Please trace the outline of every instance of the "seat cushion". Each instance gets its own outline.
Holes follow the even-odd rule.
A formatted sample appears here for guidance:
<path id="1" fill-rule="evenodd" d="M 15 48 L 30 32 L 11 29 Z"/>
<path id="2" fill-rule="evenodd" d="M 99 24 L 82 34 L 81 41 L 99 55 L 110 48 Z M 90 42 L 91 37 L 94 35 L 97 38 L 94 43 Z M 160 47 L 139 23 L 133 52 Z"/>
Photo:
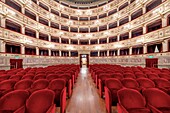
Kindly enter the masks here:
<path id="1" fill-rule="evenodd" d="M 161 107 L 157 109 L 161 111 L 164 113 L 170 113 L 170 107 Z"/>
<path id="2" fill-rule="evenodd" d="M 128 112 L 131 113 L 151 113 L 151 111 L 149 109 L 145 108 L 131 108 L 133 109 L 128 109 Z"/>

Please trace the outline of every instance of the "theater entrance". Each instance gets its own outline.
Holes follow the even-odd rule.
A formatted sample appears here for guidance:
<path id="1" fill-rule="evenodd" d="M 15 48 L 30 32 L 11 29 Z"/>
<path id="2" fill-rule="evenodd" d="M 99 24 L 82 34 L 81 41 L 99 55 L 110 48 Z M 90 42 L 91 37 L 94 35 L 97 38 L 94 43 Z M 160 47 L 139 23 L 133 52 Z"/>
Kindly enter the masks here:
<path id="1" fill-rule="evenodd" d="M 23 63 L 23 59 L 10 59 L 10 69 L 17 68 L 15 69 L 22 68 L 23 68 L 23 64 L 21 63 Z"/>
<path id="2" fill-rule="evenodd" d="M 80 67 L 83 68 L 88 68 L 89 66 L 89 55 L 87 54 L 80 54 Z"/>

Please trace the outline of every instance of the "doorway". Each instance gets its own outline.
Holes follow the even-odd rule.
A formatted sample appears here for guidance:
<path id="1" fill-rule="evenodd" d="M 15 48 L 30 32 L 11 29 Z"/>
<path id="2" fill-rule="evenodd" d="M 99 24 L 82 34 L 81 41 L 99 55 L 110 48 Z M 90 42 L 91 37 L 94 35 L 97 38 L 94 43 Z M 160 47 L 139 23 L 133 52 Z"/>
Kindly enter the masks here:
<path id="1" fill-rule="evenodd" d="M 158 68 L 158 58 L 147 58 L 146 61 L 146 67 L 154 67 Z"/>
<path id="2" fill-rule="evenodd" d="M 89 55 L 87 54 L 80 54 L 80 67 L 83 68 L 88 68 L 89 66 Z"/>
<path id="3" fill-rule="evenodd" d="M 23 68 L 23 63 L 22 65 L 23 59 L 10 59 L 10 69 L 17 68 L 15 69 L 22 68 Z"/>

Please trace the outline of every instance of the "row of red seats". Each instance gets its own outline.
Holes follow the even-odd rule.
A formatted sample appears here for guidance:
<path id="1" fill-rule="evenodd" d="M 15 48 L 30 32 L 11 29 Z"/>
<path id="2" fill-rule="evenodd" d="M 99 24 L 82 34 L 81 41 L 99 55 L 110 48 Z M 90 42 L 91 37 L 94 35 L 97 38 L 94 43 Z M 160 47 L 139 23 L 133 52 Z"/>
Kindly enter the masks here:
<path id="1" fill-rule="evenodd" d="M 118 96 L 118 102 L 117 106 L 118 110 L 118 113 L 170 113 L 170 96 L 164 92 L 156 88 L 152 88 L 144 89 L 141 94 L 138 90 L 124 88 L 124 89 L 119 90 L 117 94 Z"/>
<path id="2" fill-rule="evenodd" d="M 127 88 L 133 89 L 138 91 L 141 92 L 146 89 L 151 88 L 157 88 L 165 92 L 165 93 L 170 95 L 170 82 L 165 79 L 154 79 L 153 81 L 147 78 L 139 78 L 135 80 L 136 79 L 129 78 L 125 78 L 121 80 L 121 81 L 115 78 L 109 78 L 105 80 L 105 85 L 104 89 L 105 97 L 106 107 L 108 111 L 110 110 L 111 106 L 115 106 L 117 104 L 118 100 L 117 92 L 122 89 Z M 108 104 L 108 100 L 110 103 L 112 104 Z"/>
<path id="3" fill-rule="evenodd" d="M 55 94 L 52 90 L 44 89 L 43 90 L 39 90 L 34 92 L 30 95 L 29 96 L 29 92 L 25 90 L 15 90 L 8 93 L 1 98 L 0 99 L 0 113 L 55 113 L 55 103 L 54 105 Z"/>
<path id="4" fill-rule="evenodd" d="M 66 92 L 68 92 L 68 95 L 70 98 L 71 94 L 72 87 L 78 75 L 79 69 L 80 68 L 76 65 L 58 65 L 56 66 L 49 66 L 45 68 L 40 67 L 38 68 L 33 68 L 19 69 L 15 69 L 4 71 L 0 71 L 0 91 L 2 98 L 11 92 L 19 90 L 23 90 L 28 91 L 31 95 L 38 90 L 47 89 L 53 91 L 55 96 L 54 101 L 56 105 L 56 106 L 61 107 L 61 113 L 64 113 L 66 104 Z M 1 109 L 0 107 L 0 112 L 3 111 L 7 112 L 6 109 Z"/>
<path id="5" fill-rule="evenodd" d="M 92 79 L 93 77 L 94 81 L 99 88 L 99 93 L 101 97 L 102 97 L 104 89 L 105 86 L 105 98 L 107 111 L 111 112 L 110 111 L 111 105 L 116 105 L 118 101 L 117 96 L 117 92 L 123 88 L 125 87 L 128 88 L 134 89 L 138 91 L 141 91 L 145 89 L 145 88 L 156 87 L 164 91 L 169 94 L 170 94 L 170 70 L 168 69 L 149 68 L 135 67 L 122 67 L 119 65 L 93 65 L 89 67 L 92 74 Z"/>

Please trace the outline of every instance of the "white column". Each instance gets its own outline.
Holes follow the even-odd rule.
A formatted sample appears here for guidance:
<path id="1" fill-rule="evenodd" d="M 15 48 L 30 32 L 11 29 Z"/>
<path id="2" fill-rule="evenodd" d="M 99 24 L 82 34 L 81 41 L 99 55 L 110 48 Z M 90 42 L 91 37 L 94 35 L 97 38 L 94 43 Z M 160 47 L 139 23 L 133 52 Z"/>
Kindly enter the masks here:
<path id="1" fill-rule="evenodd" d="M 146 12 L 146 7 L 145 4 L 142 8 L 142 11 L 144 15 Z"/>
<path id="2" fill-rule="evenodd" d="M 51 36 L 52 35 L 48 34 L 48 39 L 51 43 Z"/>
<path id="3" fill-rule="evenodd" d="M 109 50 L 107 50 L 107 56 L 109 56 Z"/>
<path id="4" fill-rule="evenodd" d="M 100 44 L 100 39 L 96 40 L 99 42 L 96 44 Z"/>
<path id="5" fill-rule="evenodd" d="M 117 37 L 117 41 L 120 41 L 120 34 L 118 34 Z"/>
<path id="6" fill-rule="evenodd" d="M 120 56 L 120 49 L 118 49 L 117 52 L 117 56 Z"/>
<path id="7" fill-rule="evenodd" d="M 36 30 L 36 38 L 39 38 L 39 32 L 40 31 Z"/>
<path id="8" fill-rule="evenodd" d="M 100 51 L 98 51 L 98 58 L 100 55 Z"/>
<path id="9" fill-rule="evenodd" d="M 51 49 L 48 49 L 48 56 L 51 56 Z"/>
<path id="10" fill-rule="evenodd" d="M 21 54 L 25 54 L 25 46 L 22 44 L 20 45 L 21 49 Z"/>
<path id="11" fill-rule="evenodd" d="M 130 47 L 129 50 L 129 55 L 132 55 L 132 47 Z"/>
<path id="12" fill-rule="evenodd" d="M 146 54 L 147 52 L 147 44 L 144 44 L 143 49 L 143 54 Z"/>
<path id="13" fill-rule="evenodd" d="M 24 34 L 25 34 L 25 25 L 22 25 L 21 28 L 21 33 Z"/>
<path id="14" fill-rule="evenodd" d="M 36 55 L 39 55 L 39 49 L 40 48 L 36 47 Z"/>
<path id="15" fill-rule="evenodd" d="M 167 25 L 167 18 L 163 17 L 162 20 L 162 27 L 168 26 Z"/>
<path id="16" fill-rule="evenodd" d="M 147 31 L 146 25 L 144 25 L 143 28 L 143 33 L 144 35 Z"/>
<path id="17" fill-rule="evenodd" d="M 2 40 L 0 40 L 0 52 L 5 52 L 5 48 L 6 42 L 5 42 Z"/>
<path id="18" fill-rule="evenodd" d="M 129 34 L 129 38 L 132 38 L 132 31 L 130 29 Z"/>
<path id="19" fill-rule="evenodd" d="M 71 44 L 71 39 L 69 39 L 69 44 Z"/>
<path id="20" fill-rule="evenodd" d="M 0 19 L 1 21 L 0 25 L 1 23 L 1 27 L 5 28 L 6 24 L 5 25 L 6 17 L 5 19 L 2 15 L 0 18 L 2 19 Z"/>
<path id="21" fill-rule="evenodd" d="M 59 50 L 59 54 L 60 58 L 62 55 L 61 54 L 61 50 Z"/>
<path id="22" fill-rule="evenodd" d="M 71 57 L 71 51 L 69 51 L 69 57 Z"/>
<path id="23" fill-rule="evenodd" d="M 21 9 L 21 11 L 24 15 L 25 13 L 25 6 L 22 6 Z"/>
<path id="24" fill-rule="evenodd" d="M 168 39 L 167 39 L 162 42 L 163 52 L 167 52 L 168 50 Z"/>

